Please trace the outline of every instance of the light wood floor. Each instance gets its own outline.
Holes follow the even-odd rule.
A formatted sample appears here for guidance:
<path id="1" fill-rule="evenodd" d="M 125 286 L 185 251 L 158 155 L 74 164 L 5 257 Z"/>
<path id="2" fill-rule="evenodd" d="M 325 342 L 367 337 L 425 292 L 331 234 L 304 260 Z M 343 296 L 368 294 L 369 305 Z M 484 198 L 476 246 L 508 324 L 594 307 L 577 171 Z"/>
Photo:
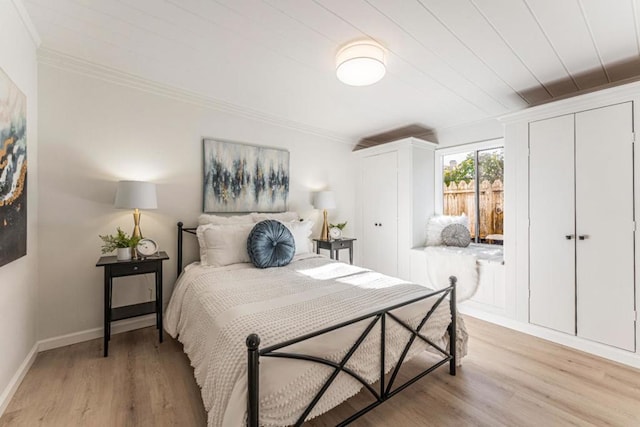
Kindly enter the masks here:
<path id="1" fill-rule="evenodd" d="M 591 425 L 640 426 L 640 371 L 471 318 L 466 318 L 470 336 L 469 353 L 456 377 L 449 376 L 446 366 L 431 374 L 353 424 L 357 426 L 538 426 Z M 168 337 L 162 345 L 158 344 L 155 329 L 149 328 L 113 336 L 108 359 L 102 357 L 101 339 L 40 353 L 0 421 L 1 426 L 206 426 L 206 416 L 192 370 L 180 344 Z M 314 426 L 334 425 L 338 417 L 362 400 L 362 394 L 308 424 Z M 417 370 L 418 363 L 412 360 L 407 371 Z"/>

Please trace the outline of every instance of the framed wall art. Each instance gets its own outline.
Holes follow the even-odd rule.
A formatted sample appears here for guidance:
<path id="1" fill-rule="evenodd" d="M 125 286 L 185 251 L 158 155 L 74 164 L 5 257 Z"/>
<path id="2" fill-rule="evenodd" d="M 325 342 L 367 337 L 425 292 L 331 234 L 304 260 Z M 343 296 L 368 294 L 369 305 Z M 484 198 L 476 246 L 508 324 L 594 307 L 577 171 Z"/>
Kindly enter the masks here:
<path id="1" fill-rule="evenodd" d="M 27 155 L 26 132 L 26 97 L 1 68 L 0 71 L 0 266 L 7 264 L 27 254 Z"/>
<path id="2" fill-rule="evenodd" d="M 204 169 L 203 192 L 203 212 L 281 212 L 287 209 L 289 186 L 289 152 L 285 150 L 212 139 L 203 139 Z"/>

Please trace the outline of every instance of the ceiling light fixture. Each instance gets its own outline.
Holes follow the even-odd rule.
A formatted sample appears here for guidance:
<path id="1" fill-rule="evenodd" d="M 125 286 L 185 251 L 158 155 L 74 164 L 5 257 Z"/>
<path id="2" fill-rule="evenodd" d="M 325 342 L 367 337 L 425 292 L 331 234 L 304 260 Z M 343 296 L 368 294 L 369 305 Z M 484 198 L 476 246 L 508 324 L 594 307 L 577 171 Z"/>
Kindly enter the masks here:
<path id="1" fill-rule="evenodd" d="M 385 62 L 385 50 L 381 45 L 371 40 L 365 40 L 351 43 L 343 47 L 338 53 L 336 57 L 336 73 L 339 80 L 346 84 L 354 86 L 364 86 L 373 84 L 379 81 L 384 76 L 386 71 Z"/>

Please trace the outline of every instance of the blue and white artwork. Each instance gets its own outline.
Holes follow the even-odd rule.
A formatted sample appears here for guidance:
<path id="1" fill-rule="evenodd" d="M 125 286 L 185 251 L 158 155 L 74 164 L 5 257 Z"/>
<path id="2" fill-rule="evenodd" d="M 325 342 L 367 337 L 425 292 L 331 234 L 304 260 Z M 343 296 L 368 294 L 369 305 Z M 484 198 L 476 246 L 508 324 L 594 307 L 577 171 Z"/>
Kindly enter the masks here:
<path id="1" fill-rule="evenodd" d="M 0 266 L 7 264 L 27 254 L 27 155 L 26 132 L 26 97 L 5 73 L 0 68 Z"/>
<path id="2" fill-rule="evenodd" d="M 204 198 L 203 208 L 205 212 L 279 212 L 286 211 L 289 191 L 289 152 L 285 150 L 210 139 L 204 139 Z"/>

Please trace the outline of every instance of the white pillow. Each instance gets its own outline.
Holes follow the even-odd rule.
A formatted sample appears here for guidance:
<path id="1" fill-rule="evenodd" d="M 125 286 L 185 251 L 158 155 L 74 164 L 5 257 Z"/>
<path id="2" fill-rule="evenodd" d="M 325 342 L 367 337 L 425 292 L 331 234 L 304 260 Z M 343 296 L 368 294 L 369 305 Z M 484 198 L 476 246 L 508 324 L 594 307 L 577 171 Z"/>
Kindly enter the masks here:
<path id="1" fill-rule="evenodd" d="M 282 222 L 288 222 L 300 219 L 297 212 L 284 212 L 280 213 L 252 213 L 251 215 L 255 223 L 265 220 L 276 220 Z"/>
<path id="2" fill-rule="evenodd" d="M 252 214 L 241 215 L 237 216 L 231 216 L 227 217 L 208 214 L 201 214 L 198 219 L 198 224 L 201 225 L 209 224 L 216 225 L 244 224 L 252 224 L 256 222 L 253 219 Z"/>
<path id="3" fill-rule="evenodd" d="M 469 228 L 469 220 L 465 213 L 459 216 L 435 215 L 428 220 L 427 227 L 427 237 L 425 245 L 428 246 L 436 246 L 443 245 L 442 236 L 442 230 L 447 226 L 454 223 L 461 224 L 468 228 Z"/>
<path id="4" fill-rule="evenodd" d="M 281 222 L 287 227 L 294 237 L 295 247 L 295 252 L 294 256 L 310 253 L 313 251 L 313 244 L 310 238 L 314 222 L 309 220 L 301 221 L 294 220 L 296 221 Z"/>
<path id="5" fill-rule="evenodd" d="M 240 263 L 249 263 L 250 259 L 247 250 L 247 240 L 249 235 L 255 224 L 251 223 L 249 224 L 238 224 L 220 225 L 208 224 L 198 226 L 196 232 L 200 246 L 200 256 L 202 265 L 217 267 Z"/>

